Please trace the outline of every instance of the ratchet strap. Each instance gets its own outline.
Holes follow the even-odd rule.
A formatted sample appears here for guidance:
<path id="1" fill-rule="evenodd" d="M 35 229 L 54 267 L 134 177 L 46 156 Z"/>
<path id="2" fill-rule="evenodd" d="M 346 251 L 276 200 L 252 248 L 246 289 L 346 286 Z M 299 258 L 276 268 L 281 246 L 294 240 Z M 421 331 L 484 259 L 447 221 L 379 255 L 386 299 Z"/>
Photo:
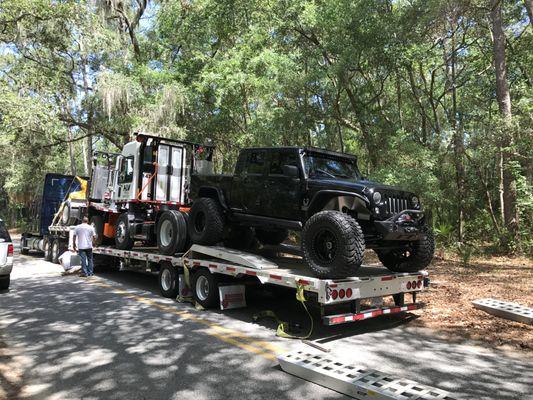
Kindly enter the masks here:
<path id="1" fill-rule="evenodd" d="M 180 293 L 179 293 L 176 299 L 176 301 L 181 303 L 186 302 L 193 304 L 194 308 L 198 310 L 205 310 L 205 308 L 201 305 L 195 301 L 192 295 L 184 296 Z M 185 284 L 189 289 L 192 294 L 192 288 L 190 282 L 190 273 L 189 269 L 185 263 L 183 263 L 184 277 Z"/>
<path id="2" fill-rule="evenodd" d="M 312 316 L 309 311 L 305 303 L 306 300 L 304 294 L 304 286 L 299 283 L 298 282 L 296 292 L 296 299 L 301 303 L 307 314 L 309 318 L 310 322 L 310 328 L 306 335 L 295 335 L 290 332 L 291 328 L 291 324 L 289 322 L 281 321 L 276 315 L 273 311 L 269 310 L 262 311 L 254 315 L 253 318 L 254 322 L 264 318 L 271 318 L 275 320 L 278 324 L 276 335 L 283 338 L 296 339 L 305 339 L 309 338 L 312 334 L 314 326 L 314 322 Z"/>

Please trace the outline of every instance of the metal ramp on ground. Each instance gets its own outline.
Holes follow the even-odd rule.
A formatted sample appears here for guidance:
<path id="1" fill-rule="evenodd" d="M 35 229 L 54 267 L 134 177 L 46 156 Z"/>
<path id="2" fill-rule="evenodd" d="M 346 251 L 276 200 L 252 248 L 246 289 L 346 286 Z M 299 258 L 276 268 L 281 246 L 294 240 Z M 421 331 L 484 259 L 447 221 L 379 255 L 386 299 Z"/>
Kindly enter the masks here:
<path id="1" fill-rule="evenodd" d="M 502 301 L 490 298 L 483 299 L 472 301 L 475 308 L 479 309 L 496 316 L 528 324 L 533 324 L 533 308 L 523 306 L 517 303 Z"/>
<path id="2" fill-rule="evenodd" d="M 205 256 L 222 261 L 247 267 L 248 268 L 262 270 L 277 269 L 279 265 L 263 257 L 258 255 L 224 247 L 199 245 L 195 244 L 191 248 L 184 256 L 188 258 L 205 258 Z"/>
<path id="3" fill-rule="evenodd" d="M 358 399 L 389 400 L 457 400 L 458 398 L 448 392 L 405 379 L 399 379 L 372 369 L 367 369 L 351 365 L 338 360 L 333 355 L 315 351 L 301 351 L 292 352 L 278 356 L 281 368 L 286 372 L 306 380 Z"/>

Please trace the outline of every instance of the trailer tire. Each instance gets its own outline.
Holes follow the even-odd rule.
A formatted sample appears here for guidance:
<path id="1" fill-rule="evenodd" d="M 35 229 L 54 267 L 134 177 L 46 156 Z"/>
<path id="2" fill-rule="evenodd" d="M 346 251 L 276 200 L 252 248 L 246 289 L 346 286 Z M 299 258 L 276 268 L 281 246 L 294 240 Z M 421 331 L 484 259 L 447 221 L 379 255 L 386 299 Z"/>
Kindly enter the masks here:
<path id="1" fill-rule="evenodd" d="M 183 252 L 185 250 L 187 243 L 187 220 L 181 212 L 173 210 L 163 212 L 157 223 L 157 245 L 160 252 L 166 255 L 173 255 L 179 252 Z"/>
<path id="2" fill-rule="evenodd" d="M 209 270 L 203 269 L 199 269 L 193 276 L 192 285 L 192 289 L 194 300 L 206 309 L 215 307 L 220 304 L 218 289 L 219 281 L 219 276 L 210 272 Z"/>
<path id="3" fill-rule="evenodd" d="M 365 249 L 364 236 L 358 223 L 350 216 L 338 211 L 325 210 L 314 214 L 305 224 L 302 234 L 302 245 L 304 257 L 310 268 L 317 277 L 340 279 L 354 274 L 361 266 Z"/>
<path id="4" fill-rule="evenodd" d="M 224 241 L 224 246 L 231 248 L 243 250 L 250 249 L 254 247 L 256 243 L 256 240 L 253 228 L 236 225 L 232 225 L 228 227 L 228 232 Z"/>
<path id="5" fill-rule="evenodd" d="M 386 268 L 393 272 L 416 272 L 424 269 L 432 262 L 435 245 L 434 237 L 429 227 L 423 225 L 422 230 L 425 234 L 423 238 L 415 242 L 410 243 L 409 247 L 390 250 L 376 250 L 379 259 Z"/>
<path id="6" fill-rule="evenodd" d="M 117 222 L 115 237 L 115 243 L 117 248 L 121 250 L 129 250 L 133 247 L 134 243 L 134 239 L 130 235 L 131 226 L 131 222 L 134 218 L 133 214 L 124 213 L 120 215 L 120 216 Z"/>
<path id="7" fill-rule="evenodd" d="M 190 211 L 189 218 L 189 234 L 193 243 L 208 245 L 214 245 L 221 241 L 223 237 L 224 227 L 224 218 L 221 206 L 217 200 L 210 198 L 200 198 L 195 200 Z"/>
<path id="8" fill-rule="evenodd" d="M 160 292 L 163 297 L 170 298 L 176 298 L 179 293 L 179 275 L 176 268 L 169 263 L 165 263 L 161 265 L 159 273 L 159 284 Z"/>
<path id="9" fill-rule="evenodd" d="M 51 246 L 51 241 L 50 237 L 46 236 L 44 239 L 43 248 L 44 256 L 44 260 L 50 262 L 52 261 Z"/>
<path id="10" fill-rule="evenodd" d="M 268 230 L 256 228 L 256 236 L 260 243 L 267 245 L 277 245 L 285 241 L 288 237 L 289 233 L 287 229 L 280 229 Z"/>

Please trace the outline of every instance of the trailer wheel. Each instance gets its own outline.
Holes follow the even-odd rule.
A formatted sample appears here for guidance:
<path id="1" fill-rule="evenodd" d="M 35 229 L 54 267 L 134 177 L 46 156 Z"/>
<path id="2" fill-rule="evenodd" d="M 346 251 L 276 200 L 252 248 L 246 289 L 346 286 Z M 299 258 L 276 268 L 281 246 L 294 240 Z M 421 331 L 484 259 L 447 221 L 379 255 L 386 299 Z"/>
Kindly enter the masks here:
<path id="1" fill-rule="evenodd" d="M 175 267 L 170 264 L 166 263 L 162 264 L 159 273 L 159 284 L 160 292 L 163 297 L 170 298 L 175 298 L 179 293 L 179 275 Z"/>
<path id="2" fill-rule="evenodd" d="M 254 230 L 249 227 L 245 227 L 237 225 L 231 225 L 228 230 L 228 232 L 224 241 L 224 246 L 236 249 L 246 250 L 252 248 L 256 244 L 256 240 Z"/>
<path id="3" fill-rule="evenodd" d="M 133 219 L 133 216 L 127 213 L 122 213 L 117 222 L 115 237 L 115 242 L 118 249 L 124 250 L 128 250 L 132 248 L 134 244 L 134 240 L 130 234 L 131 226 L 130 219 Z"/>
<path id="4" fill-rule="evenodd" d="M 423 238 L 415 242 L 410 243 L 407 247 L 390 250 L 376 250 L 379 259 L 386 268 L 394 272 L 416 272 L 424 269 L 429 265 L 433 258 L 435 244 L 433 235 L 429 227 L 425 226 L 422 229 L 425 234 Z"/>
<path id="5" fill-rule="evenodd" d="M 59 264 L 60 250 L 60 242 L 57 238 L 53 240 L 51 246 L 51 262 L 56 263 L 54 264 Z"/>
<path id="6" fill-rule="evenodd" d="M 189 232 L 192 242 L 194 243 L 206 245 L 214 245 L 222 240 L 224 228 L 224 218 L 221 207 L 217 200 L 210 198 L 201 198 L 195 200 L 189 214 Z"/>
<path id="7" fill-rule="evenodd" d="M 51 240 L 47 235 L 44 239 L 43 248 L 44 256 L 44 260 L 50 262 L 52 261 L 51 244 Z"/>
<path id="8" fill-rule="evenodd" d="M 362 262 L 365 248 L 364 236 L 358 223 L 350 216 L 338 211 L 327 210 L 316 213 L 305 224 L 302 234 L 302 245 L 305 259 L 309 265 L 310 269 L 320 278 L 333 278 L 340 279 L 354 274 L 359 268 Z"/>
<path id="9" fill-rule="evenodd" d="M 219 276 L 204 269 L 201 269 L 195 273 L 193 277 L 192 288 L 194 299 L 195 301 L 205 308 L 213 308 L 219 305 L 220 301 L 218 288 L 219 282 Z"/>
<path id="10" fill-rule="evenodd" d="M 285 241 L 288 237 L 288 229 L 280 229 L 268 230 L 256 228 L 256 236 L 260 243 L 268 245 L 277 245 Z"/>
<path id="11" fill-rule="evenodd" d="M 184 251 L 187 243 L 187 225 L 186 220 L 182 213 L 174 210 L 170 210 L 163 213 L 159 219 L 157 225 L 157 245 L 161 253 L 168 255 L 173 255 L 176 253 Z"/>

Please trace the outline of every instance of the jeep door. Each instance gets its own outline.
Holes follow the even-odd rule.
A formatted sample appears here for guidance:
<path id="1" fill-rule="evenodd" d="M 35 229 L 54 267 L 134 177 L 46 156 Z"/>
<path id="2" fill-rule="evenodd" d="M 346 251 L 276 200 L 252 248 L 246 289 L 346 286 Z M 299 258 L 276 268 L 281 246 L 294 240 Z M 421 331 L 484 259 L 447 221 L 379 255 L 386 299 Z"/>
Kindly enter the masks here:
<path id="1" fill-rule="evenodd" d="M 295 220 L 300 219 L 300 204 L 301 182 L 300 178 L 302 175 L 298 149 L 273 149 L 268 152 L 268 158 L 267 175 L 263 189 L 265 215 L 277 218 L 283 218 Z M 299 177 L 285 175 L 283 166 L 293 166 L 298 167 Z"/>
<path id="2" fill-rule="evenodd" d="M 234 210 L 250 214 L 261 215 L 265 215 L 264 206 L 264 190 L 265 178 L 266 156 L 266 150 L 262 149 L 250 149 L 245 151 L 241 152 L 236 168 L 231 190 L 231 203 Z"/>

